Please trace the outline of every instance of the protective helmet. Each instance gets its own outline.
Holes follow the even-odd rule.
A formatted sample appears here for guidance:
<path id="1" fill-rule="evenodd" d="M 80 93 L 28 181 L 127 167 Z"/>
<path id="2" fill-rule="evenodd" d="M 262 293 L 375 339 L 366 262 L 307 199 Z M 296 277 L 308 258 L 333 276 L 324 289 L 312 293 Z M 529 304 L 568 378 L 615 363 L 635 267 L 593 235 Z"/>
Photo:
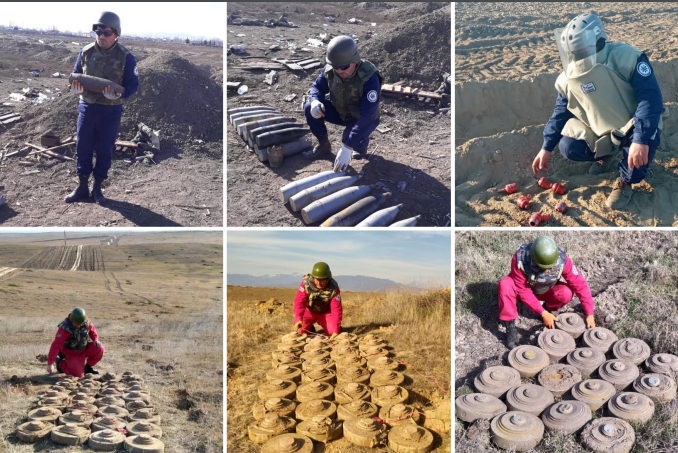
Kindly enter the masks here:
<path id="1" fill-rule="evenodd" d="M 77 324 L 81 324 L 85 322 L 87 318 L 86 314 L 84 309 L 75 307 L 72 311 L 70 315 L 70 321 Z"/>
<path id="2" fill-rule="evenodd" d="M 571 51 L 575 51 L 581 48 L 585 44 L 581 38 L 585 35 L 586 31 L 591 31 L 594 33 L 596 40 L 602 38 L 607 40 L 607 35 L 602 22 L 597 15 L 588 13 L 581 13 L 573 19 L 567 24 L 565 32 L 561 35 L 561 40 L 564 40 L 563 47 L 567 48 Z"/>
<path id="3" fill-rule="evenodd" d="M 557 263 L 559 254 L 558 248 L 554 240 L 548 236 L 539 236 L 534 241 L 530 249 L 530 255 L 532 262 L 541 268 L 548 269 L 552 268 Z"/>
<path id="4" fill-rule="evenodd" d="M 358 64 L 361 60 L 355 41 L 350 36 L 337 36 L 330 41 L 327 48 L 326 62 L 333 67 L 340 67 L 345 66 L 352 62 Z"/>
<path id="5" fill-rule="evenodd" d="M 92 25 L 92 31 L 96 31 L 97 26 L 102 26 L 109 27 L 115 31 L 118 36 L 121 36 L 120 20 L 119 16 L 113 12 L 107 11 L 103 11 L 98 22 Z"/>
<path id="6" fill-rule="evenodd" d="M 311 274 L 314 278 L 319 279 L 328 279 L 332 278 L 331 270 L 328 264 L 323 262 L 319 262 L 314 265 Z"/>

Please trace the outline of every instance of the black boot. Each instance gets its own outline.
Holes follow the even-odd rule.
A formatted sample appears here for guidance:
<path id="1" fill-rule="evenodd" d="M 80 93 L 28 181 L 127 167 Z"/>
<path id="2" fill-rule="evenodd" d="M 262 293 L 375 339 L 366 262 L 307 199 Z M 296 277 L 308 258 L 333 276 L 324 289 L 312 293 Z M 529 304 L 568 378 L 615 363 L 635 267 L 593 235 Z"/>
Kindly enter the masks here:
<path id="1" fill-rule="evenodd" d="M 364 158 L 366 158 L 367 152 L 367 148 L 365 148 L 360 150 L 356 149 L 352 152 L 352 159 L 356 160 L 360 160 Z"/>
<path id="2" fill-rule="evenodd" d="M 503 321 L 504 326 L 506 327 L 507 339 L 507 347 L 511 350 L 518 346 L 519 342 L 517 328 L 516 329 L 515 319 L 510 321 Z"/>
<path id="3" fill-rule="evenodd" d="M 92 198 L 93 196 L 95 202 L 99 204 L 103 204 L 107 201 L 103 194 L 101 188 L 104 179 L 96 178 L 94 180 L 94 184 L 92 190 Z"/>
<path id="4" fill-rule="evenodd" d="M 312 160 L 314 160 L 327 155 L 331 153 L 331 145 L 329 139 L 327 135 L 323 136 L 317 137 L 318 141 L 318 145 L 315 146 L 312 151 L 309 151 L 302 153 L 305 158 Z"/>
<path id="5" fill-rule="evenodd" d="M 60 369 L 60 365 L 59 365 L 62 360 L 62 357 L 57 357 L 55 360 L 55 366 L 57 373 L 62 373 L 62 370 Z"/>
<path id="6" fill-rule="evenodd" d="M 84 370 L 85 372 L 85 374 L 96 374 L 96 375 L 100 374 L 99 371 L 96 370 L 88 364 L 85 364 Z"/>
<path id="7" fill-rule="evenodd" d="M 79 184 L 70 194 L 65 197 L 65 202 L 70 203 L 82 200 L 88 198 L 90 194 L 88 186 L 88 181 L 89 177 L 82 175 L 78 175 L 79 179 Z"/>

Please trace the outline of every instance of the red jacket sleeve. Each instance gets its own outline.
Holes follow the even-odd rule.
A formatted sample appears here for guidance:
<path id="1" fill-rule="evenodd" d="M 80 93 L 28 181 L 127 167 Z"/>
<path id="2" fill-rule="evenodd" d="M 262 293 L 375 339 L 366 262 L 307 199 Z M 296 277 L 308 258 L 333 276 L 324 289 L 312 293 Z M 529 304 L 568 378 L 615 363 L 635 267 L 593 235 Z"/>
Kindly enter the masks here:
<path id="1" fill-rule="evenodd" d="M 545 311 L 538 299 L 537 299 L 528 283 L 527 277 L 523 271 L 521 271 L 517 264 L 517 256 L 515 253 L 511 262 L 511 268 L 509 276 L 514 282 L 518 298 L 524 303 L 525 303 L 530 310 L 537 314 L 541 314 Z"/>
<path id="2" fill-rule="evenodd" d="M 328 325 L 329 332 L 326 332 L 330 335 L 334 333 L 341 333 L 341 326 L 343 314 L 343 310 L 340 293 L 340 289 L 337 288 L 336 294 L 333 298 L 330 303 L 330 319 Z"/>
<path id="3" fill-rule="evenodd" d="M 89 336 L 92 341 L 97 341 L 98 339 L 98 335 L 94 326 L 90 321 L 91 328 L 90 326 L 89 335 Z"/>
<path id="4" fill-rule="evenodd" d="M 56 358 L 60 350 L 64 343 L 71 335 L 66 331 L 60 328 L 59 328 L 51 345 L 48 355 L 47 364 L 50 365 L 54 364 Z"/>
<path id="5" fill-rule="evenodd" d="M 579 299 L 581 303 L 584 313 L 589 316 L 594 314 L 594 302 L 588 284 L 577 268 L 573 264 L 570 258 L 568 256 L 561 276 Z"/>
<path id="6" fill-rule="evenodd" d="M 299 287 L 295 297 L 294 304 L 294 323 L 301 321 L 307 305 L 308 303 L 308 296 L 303 285 L 303 280 Z"/>

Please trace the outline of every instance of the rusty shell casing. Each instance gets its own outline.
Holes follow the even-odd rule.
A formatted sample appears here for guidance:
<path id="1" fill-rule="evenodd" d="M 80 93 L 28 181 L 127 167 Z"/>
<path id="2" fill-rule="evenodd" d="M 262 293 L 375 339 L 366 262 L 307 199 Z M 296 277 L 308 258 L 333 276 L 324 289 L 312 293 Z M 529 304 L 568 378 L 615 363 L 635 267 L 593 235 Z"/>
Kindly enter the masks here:
<path id="1" fill-rule="evenodd" d="M 116 93 L 124 93 L 125 89 L 124 87 L 112 81 L 105 79 L 88 75 L 77 73 L 72 73 L 69 77 L 69 82 L 78 81 L 82 86 L 86 90 L 102 93 L 106 87 L 111 86 Z"/>
<path id="2" fill-rule="evenodd" d="M 354 226 L 379 209 L 390 195 L 390 193 L 385 193 L 363 198 L 350 206 L 329 218 L 319 226 L 324 227 L 340 227 L 338 226 L 349 227 Z"/>
<path id="3" fill-rule="evenodd" d="M 399 211 L 403 205 L 402 203 L 395 206 L 379 210 L 370 215 L 366 218 L 357 224 L 356 227 L 385 227 L 390 225 L 394 221 L 397 216 Z"/>
<path id="4" fill-rule="evenodd" d="M 294 212 L 298 212 L 305 207 L 314 202 L 346 188 L 350 187 L 358 181 L 362 177 L 359 175 L 355 176 L 347 176 L 336 178 L 334 178 L 303 190 L 290 197 L 289 202 L 291 207 Z"/>
<path id="5" fill-rule="evenodd" d="M 330 179 L 346 176 L 346 172 L 335 172 L 330 170 L 328 171 L 322 172 L 290 183 L 280 188 L 280 194 L 281 200 L 284 204 L 288 202 L 290 197 L 303 190 L 321 183 Z"/>
<path id="6" fill-rule="evenodd" d="M 368 194 L 370 190 L 370 186 L 356 186 L 346 188 L 314 202 L 305 207 L 301 211 L 303 220 L 306 224 L 310 224 L 323 221 L 334 214 L 354 203 Z"/>

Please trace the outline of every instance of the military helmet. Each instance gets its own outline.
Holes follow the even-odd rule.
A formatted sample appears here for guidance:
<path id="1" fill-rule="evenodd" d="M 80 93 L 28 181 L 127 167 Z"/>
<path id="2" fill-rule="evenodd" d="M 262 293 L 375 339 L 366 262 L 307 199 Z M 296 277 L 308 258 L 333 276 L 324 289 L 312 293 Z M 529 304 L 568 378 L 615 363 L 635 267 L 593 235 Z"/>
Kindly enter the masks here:
<path id="1" fill-rule="evenodd" d="M 568 42 L 567 47 L 571 50 L 577 50 L 580 46 L 580 38 L 586 29 L 594 32 L 596 39 L 596 41 L 601 38 L 607 40 L 607 36 L 602 22 L 597 15 L 588 13 L 581 13 L 570 21 L 567 25 L 565 33 L 560 38 Z"/>
<path id="2" fill-rule="evenodd" d="M 558 248 L 554 240 L 548 236 L 539 236 L 534 241 L 530 249 L 530 255 L 532 262 L 541 268 L 550 269 L 557 263 L 559 254 Z"/>
<path id="3" fill-rule="evenodd" d="M 118 36 L 121 36 L 120 19 L 118 15 L 109 11 L 105 11 L 101 13 L 100 20 L 92 25 L 92 31 L 96 31 L 98 26 L 102 26 L 109 27 L 115 31 Z"/>
<path id="4" fill-rule="evenodd" d="M 314 265 L 311 274 L 314 278 L 319 279 L 328 279 L 332 278 L 331 270 L 328 264 L 323 262 L 319 262 Z"/>
<path id="5" fill-rule="evenodd" d="M 84 309 L 75 307 L 72 311 L 70 315 L 70 321 L 77 324 L 81 324 L 85 322 L 87 318 L 86 314 Z"/>
<path id="6" fill-rule="evenodd" d="M 361 60 L 355 41 L 351 37 L 343 35 L 345 36 L 337 36 L 330 41 L 327 47 L 327 51 L 326 60 L 328 64 L 334 67 L 340 67 L 348 65 L 352 62 L 358 64 Z"/>

